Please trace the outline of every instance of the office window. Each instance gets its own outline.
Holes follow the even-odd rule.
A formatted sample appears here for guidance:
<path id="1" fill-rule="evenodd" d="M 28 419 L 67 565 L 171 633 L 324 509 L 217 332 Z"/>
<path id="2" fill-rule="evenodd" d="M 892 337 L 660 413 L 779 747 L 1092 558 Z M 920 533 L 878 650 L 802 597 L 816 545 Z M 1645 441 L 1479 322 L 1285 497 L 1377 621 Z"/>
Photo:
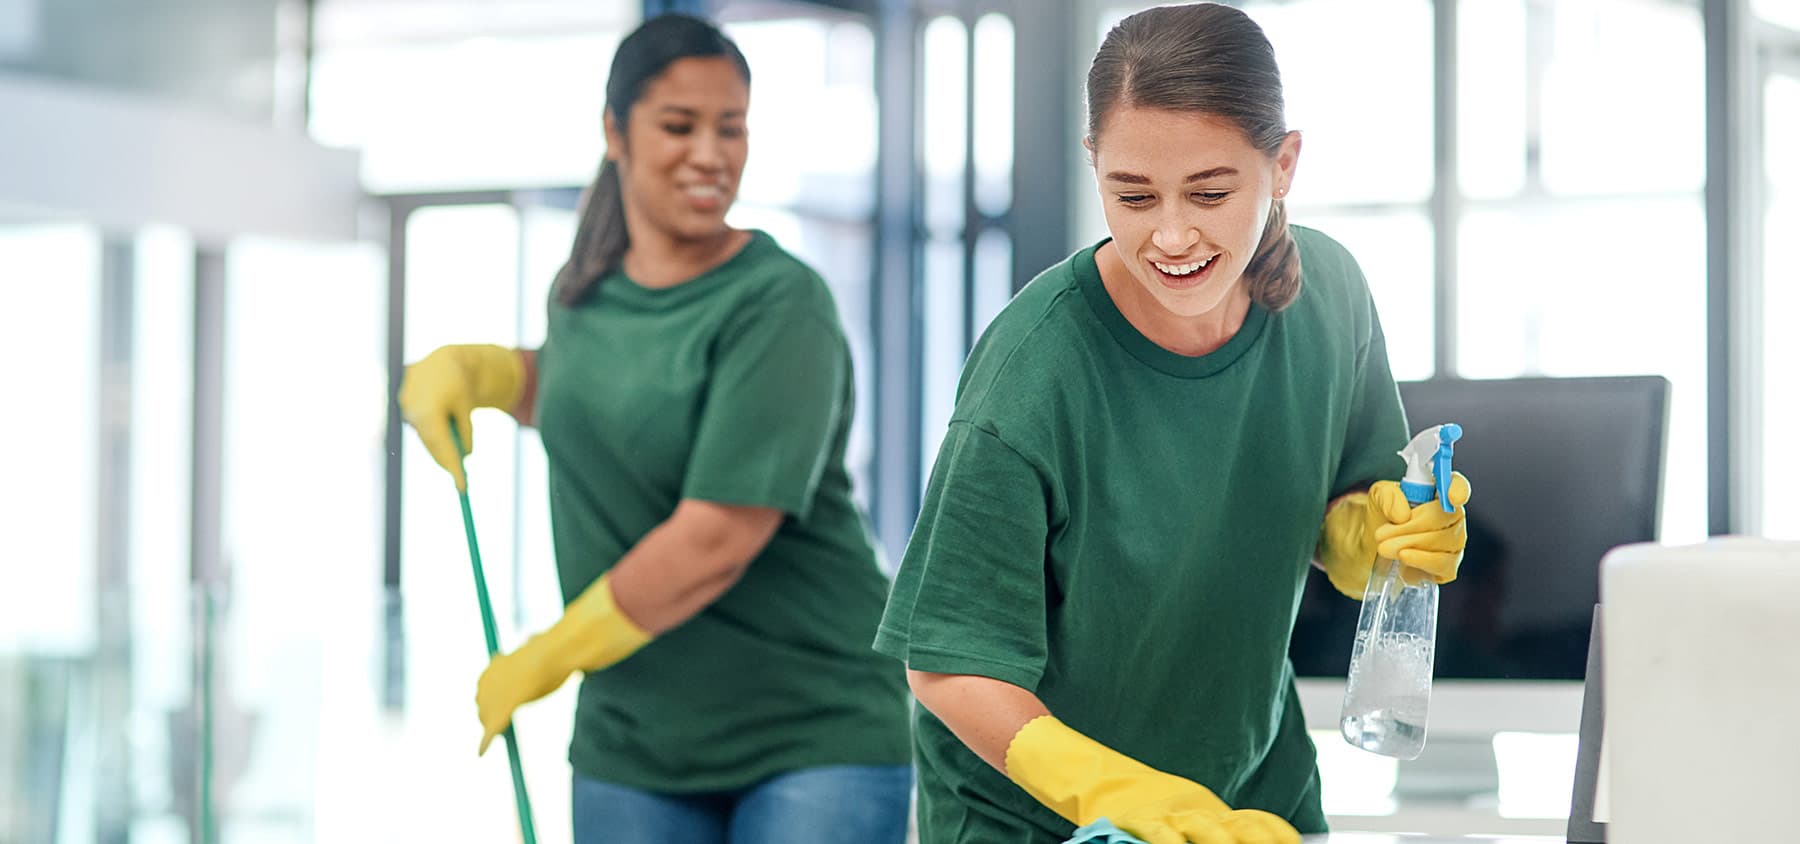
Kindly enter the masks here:
<path id="1" fill-rule="evenodd" d="M 1527 156 L 1528 77 L 1526 39 L 1526 0 L 1460 0 L 1457 10 L 1460 25 L 1456 44 L 1459 69 L 1456 92 L 1458 101 L 1459 183 L 1465 197 L 1494 198 L 1516 195 L 1525 188 Z"/>
<path id="2" fill-rule="evenodd" d="M 359 148 L 363 155 L 363 182 L 371 191 L 383 193 L 470 188 L 582 184 L 592 179 L 603 149 L 602 110 L 611 57 L 619 39 L 636 21 L 642 4 L 631 0 L 493 5 L 462 0 L 430 4 L 323 1 L 318 9 L 317 48 L 312 67 L 309 127 L 314 138 L 323 144 Z"/>
<path id="3" fill-rule="evenodd" d="M 115 783 L 127 774 L 116 759 L 88 758 L 80 770 L 69 770 L 73 747 L 115 747 L 120 725 L 106 722 L 95 706 L 76 706 L 83 689 L 95 686 L 97 646 L 96 535 L 99 460 L 101 238 L 98 231 L 82 224 L 0 224 L 0 359 L 5 361 L 8 398 L 0 410 L 0 448 L 4 448 L 7 483 L 0 484 L 0 573 L 6 578 L 0 592 L 0 840 L 40 840 L 61 822 L 92 837 L 98 810 L 92 797 L 102 782 Z M 110 817 L 128 816 L 132 807 L 111 807 Z M 128 600 L 114 591 L 107 599 Z"/>
<path id="4" fill-rule="evenodd" d="M 489 343 L 517 347 L 521 308 L 519 284 L 519 214 L 509 205 L 427 207 L 411 214 L 407 227 L 406 361 L 417 361 L 442 344 Z M 478 638 L 478 612 L 456 492 L 447 473 L 435 463 L 409 428 L 403 437 L 402 510 L 402 589 L 407 598 L 409 643 L 408 700 L 431 700 L 464 693 L 485 662 Z M 473 415 L 473 450 L 465 462 L 484 566 L 503 642 L 515 642 L 510 583 L 514 569 L 515 437 L 518 425 L 504 412 L 484 408 Z M 444 647 L 444 641 L 466 641 L 466 648 Z M 542 299 L 527 307 L 545 307 Z"/>
<path id="5" fill-rule="evenodd" d="M 1768 22 L 1800 32 L 1800 5 L 1790 0 L 1750 0 L 1750 6 L 1757 16 Z"/>
<path id="6" fill-rule="evenodd" d="M 382 464 L 386 392 L 384 255 L 373 245 L 331 246 L 240 237 L 226 253 L 222 530 L 224 579 L 214 585 L 213 740 L 221 755 L 213 773 L 224 834 L 273 842 L 311 840 L 324 745 L 337 745 L 366 727 L 374 714 L 367 676 L 378 639 Z"/>
<path id="7" fill-rule="evenodd" d="M 1433 258 L 1433 229 L 1423 209 L 1402 206 L 1391 210 L 1359 212 L 1333 209 L 1295 209 L 1294 223 L 1314 227 L 1336 239 L 1350 251 L 1367 277 L 1384 333 L 1391 370 L 1398 381 L 1427 378 L 1434 373 L 1435 295 L 1431 285 Z M 1437 423 L 1409 419 L 1415 428 Z"/>
<path id="8" fill-rule="evenodd" d="M 470 735 L 469 710 L 443 706 L 444 701 L 467 701 L 487 658 L 456 490 L 410 429 L 403 432 L 401 589 L 405 599 L 405 717 L 364 726 L 367 741 L 376 741 L 397 760 L 387 776 L 430 773 L 433 789 L 396 796 L 382 785 L 383 771 L 356 766 L 352 748 L 337 744 L 321 763 L 335 772 L 320 796 L 319 839 L 368 837 L 367 818 L 381 818 L 390 837 L 499 839 L 517 835 L 510 801 L 486 801 L 480 795 L 510 791 L 504 752 L 474 765 L 455 759 L 467 750 L 444 738 Z M 405 255 L 407 281 L 405 361 L 416 361 L 443 344 L 492 343 L 512 347 L 541 344 L 549 282 L 568 253 L 574 220 L 570 211 L 533 205 L 488 204 L 422 207 L 407 218 Z M 544 463 L 535 433 L 525 432 L 504 412 L 485 408 L 474 412 L 474 450 L 465 463 L 487 588 L 503 649 L 516 648 L 526 636 L 552 623 L 562 609 L 551 552 Z M 517 716 L 520 745 L 541 841 L 566 841 L 567 828 L 549 821 L 567 815 L 566 743 L 577 685 L 572 683 Z"/>
<path id="9" fill-rule="evenodd" d="M 817 216 L 868 217 L 874 210 L 874 170 L 877 147 L 876 104 L 873 91 L 874 39 L 867 25 L 800 18 L 736 22 L 725 25 L 728 33 L 740 46 L 752 71 L 752 103 L 748 120 L 750 150 L 738 201 L 751 206 L 796 208 Z"/>
<path id="10" fill-rule="evenodd" d="M 1706 534 L 1706 305 L 1705 222 L 1700 191 L 1704 174 L 1701 22 L 1697 8 L 1640 0 L 1588 0 L 1510 5 L 1465 0 L 1464 41 L 1480 40 L 1482 55 L 1525 57 L 1462 62 L 1464 91 L 1499 92 L 1496 102 L 1525 105 L 1523 120 L 1496 121 L 1488 130 L 1522 129 L 1524 137 L 1486 137 L 1474 142 L 1483 166 L 1512 175 L 1476 178 L 1460 231 L 1455 351 L 1460 375 L 1470 376 L 1662 374 L 1674 383 L 1662 536 L 1671 542 L 1696 539 Z M 1538 150 L 1520 171 L 1509 162 L 1519 149 Z M 1522 83 L 1501 74 L 1524 74 Z"/>
<path id="11" fill-rule="evenodd" d="M 1354 4 L 1324 0 L 1300 0 L 1296 2 L 1251 2 L 1243 7 L 1262 27 L 1273 45 L 1282 74 L 1289 126 L 1304 135 L 1301 163 L 1290 198 L 1295 205 L 1423 203 L 1433 190 L 1432 105 L 1432 14 L 1429 0 L 1366 0 Z"/>
<path id="12" fill-rule="evenodd" d="M 177 746 L 170 713 L 191 711 L 194 598 L 191 588 L 192 428 L 195 246 L 190 237 L 174 228 L 155 227 L 142 230 L 135 240 L 135 283 L 133 289 L 129 569 L 132 682 L 129 700 L 133 751 L 134 832 L 149 839 L 157 828 L 178 828 L 174 762 L 188 758 L 186 748 Z"/>
<path id="13" fill-rule="evenodd" d="M 1012 240 L 1003 228 L 991 227 L 980 233 L 974 246 L 971 306 L 972 336 L 978 338 L 988 325 L 1009 302 L 1013 294 Z"/>
<path id="14" fill-rule="evenodd" d="M 856 378 L 855 414 L 846 449 L 846 462 L 858 501 L 867 507 L 873 456 L 875 404 L 871 298 L 871 278 L 878 127 L 874 80 L 874 34 L 864 22 L 802 17 L 789 17 L 730 22 L 725 30 L 738 43 L 752 69 L 752 105 L 749 116 L 750 150 L 738 198 L 727 221 L 736 227 L 765 229 L 785 248 L 817 270 L 831 288 L 850 349 Z"/>
<path id="15" fill-rule="evenodd" d="M 1762 276 L 1763 351 L 1761 360 L 1763 477 L 1762 494 L 1747 505 L 1761 508 L 1760 523 L 1766 536 L 1800 540 L 1800 489 L 1793 481 L 1800 471 L 1800 379 L 1793 374 L 1794 362 L 1800 362 L 1800 333 L 1792 329 L 1800 320 L 1800 243 L 1793 234 L 1800 231 L 1800 75 L 1770 75 L 1764 90 L 1764 108 L 1767 209 L 1763 232 L 1765 247 Z"/>
<path id="16" fill-rule="evenodd" d="M 923 353 L 924 376 L 923 421 L 921 428 L 921 473 L 928 478 L 955 407 L 955 393 L 966 354 L 964 343 L 964 322 L 966 318 L 965 282 L 962 245 L 959 239 L 934 238 L 924 245 L 922 268 L 924 279 L 923 298 L 926 304 Z"/>
<path id="17" fill-rule="evenodd" d="M 10 656 L 83 656 L 94 646 L 94 546 L 99 398 L 100 234 L 86 225 L 57 223 L 0 225 L 0 264 L 8 280 L 0 287 L 0 359 L 5 360 L 10 399 L 0 417 L 0 441 L 7 453 L 6 474 L 13 482 L 0 485 L 0 512 L 5 515 L 4 554 L 11 572 L 28 568 L 30 589 L 0 588 L 0 652 Z"/>
<path id="18" fill-rule="evenodd" d="M 1544 188 L 1558 195 L 1649 194 L 1702 189 L 1705 177 L 1704 134 L 1705 70 L 1698 6 L 1650 0 L 1562 0 L 1553 4 L 1533 4 L 1528 7 L 1538 41 L 1521 45 L 1544 58 L 1542 64 L 1527 68 L 1537 77 Z"/>
<path id="19" fill-rule="evenodd" d="M 1011 206 L 1014 129 L 1015 58 L 1014 29 L 1010 19 L 998 13 L 989 13 L 978 19 L 973 29 L 974 162 L 974 198 L 977 209 L 985 216 L 1003 215 Z"/>
<path id="20" fill-rule="evenodd" d="M 1424 205 L 1433 191 L 1432 14 L 1428 0 L 1385 0 L 1354 4 L 1305 0 L 1295 3 L 1249 3 L 1244 8 L 1263 27 L 1275 49 L 1283 78 L 1289 128 L 1302 132 L 1302 158 L 1287 202 L 1292 222 L 1313 226 L 1343 243 L 1362 266 L 1383 324 L 1395 378 L 1426 378 L 1435 371 L 1434 338 L 1433 234 Z"/>
<path id="21" fill-rule="evenodd" d="M 548 490 L 548 460 L 536 428 L 517 426 L 517 462 L 516 545 L 517 563 L 511 583 L 490 586 L 511 591 L 515 620 L 522 630 L 538 630 L 553 624 L 564 609 L 555 562 Z M 519 210 L 521 284 L 519 345 L 528 348 L 541 348 L 547 332 L 549 291 L 555 275 L 570 254 L 578 219 L 572 210 L 527 205 Z"/>
<path id="22" fill-rule="evenodd" d="M 972 87 L 974 103 L 972 194 L 979 221 L 973 252 L 968 336 L 971 346 L 1013 295 L 1012 239 L 1006 230 L 994 221 L 1011 211 L 1014 138 L 1015 51 L 1014 28 L 1010 18 L 991 12 L 977 20 L 973 29 L 973 60 Z"/>
<path id="23" fill-rule="evenodd" d="M 1471 377 L 1663 374 L 1673 383 L 1662 527 L 1664 540 L 1693 541 L 1706 534 L 1706 395 L 1704 212 L 1697 197 L 1584 203 L 1530 211 L 1488 210 L 1471 212 L 1463 222 L 1457 331 L 1460 374 Z M 1634 248 L 1629 244 L 1657 244 L 1656 249 Z"/>
<path id="24" fill-rule="evenodd" d="M 923 371 L 923 423 L 921 427 L 921 473 L 928 477 L 954 408 L 956 386 L 965 357 L 967 304 L 963 254 L 965 215 L 964 180 L 968 177 L 967 110 L 969 90 L 968 32 L 961 20 L 943 15 L 925 24 L 921 55 L 923 81 L 921 85 L 922 120 L 919 148 L 924 185 L 923 311 L 924 315 Z"/>

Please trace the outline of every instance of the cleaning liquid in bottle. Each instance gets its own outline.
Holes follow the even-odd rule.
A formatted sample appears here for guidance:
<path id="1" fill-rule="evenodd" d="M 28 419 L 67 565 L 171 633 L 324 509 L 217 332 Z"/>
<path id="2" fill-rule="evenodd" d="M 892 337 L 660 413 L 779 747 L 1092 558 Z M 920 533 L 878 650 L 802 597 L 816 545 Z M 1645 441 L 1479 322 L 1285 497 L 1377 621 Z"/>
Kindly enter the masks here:
<path id="1" fill-rule="evenodd" d="M 1348 743 L 1367 751 L 1404 760 L 1417 759 L 1425 746 L 1435 646 L 1439 585 L 1427 576 L 1394 560 L 1376 559 L 1358 619 L 1341 718 L 1341 730 Z M 1444 424 L 1421 431 L 1400 453 L 1408 465 L 1400 489 L 1414 507 L 1438 499 L 1447 513 L 1453 509 L 1448 500 L 1453 446 L 1463 433 L 1457 424 Z"/>

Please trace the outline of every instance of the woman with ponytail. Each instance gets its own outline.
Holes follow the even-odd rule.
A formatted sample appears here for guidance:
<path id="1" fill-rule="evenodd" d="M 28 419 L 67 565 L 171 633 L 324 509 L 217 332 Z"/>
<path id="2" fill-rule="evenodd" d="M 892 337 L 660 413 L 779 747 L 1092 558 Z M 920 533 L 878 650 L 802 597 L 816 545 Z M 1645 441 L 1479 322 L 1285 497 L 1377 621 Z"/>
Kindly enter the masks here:
<path id="1" fill-rule="evenodd" d="M 868 649 L 887 589 L 844 465 L 853 394 L 850 355 L 829 290 L 819 275 L 762 232 L 733 229 L 725 222 L 746 158 L 750 70 L 734 42 L 705 20 L 671 14 L 649 20 L 621 42 L 606 87 L 604 165 L 585 198 L 571 255 L 553 282 L 546 342 L 538 351 L 473 345 L 443 347 L 407 369 L 398 401 L 430 453 L 463 486 L 450 421 L 472 445 L 471 409 L 495 406 L 540 429 L 548 460 L 554 546 L 566 609 L 559 623 L 491 662 L 476 686 L 483 750 L 518 708 L 582 674 L 572 743 L 574 839 L 609 844 L 902 843 L 911 790 L 904 679 L 899 667 Z"/>
<path id="2" fill-rule="evenodd" d="M 1359 599 L 1376 555 L 1426 548 L 1446 562 L 1428 573 L 1453 578 L 1462 547 L 1461 521 L 1369 505 L 1371 482 L 1398 475 L 1407 429 L 1372 300 L 1356 261 L 1325 234 L 1288 224 L 1283 204 L 1295 177 L 1302 139 L 1287 127 L 1273 48 L 1248 16 L 1223 4 L 1158 7 L 1127 17 L 1103 40 L 1087 77 L 1087 141 L 1110 236 L 1038 275 L 994 320 L 967 360 L 951 420 L 875 644 L 906 664 L 914 695 L 921 844 L 1057 844 L 1078 828 L 1102 841 L 1119 829 L 1151 844 L 1291 844 L 1325 829 L 1315 759 L 1285 653 L 1303 585 L 1314 559 L 1343 591 Z"/>

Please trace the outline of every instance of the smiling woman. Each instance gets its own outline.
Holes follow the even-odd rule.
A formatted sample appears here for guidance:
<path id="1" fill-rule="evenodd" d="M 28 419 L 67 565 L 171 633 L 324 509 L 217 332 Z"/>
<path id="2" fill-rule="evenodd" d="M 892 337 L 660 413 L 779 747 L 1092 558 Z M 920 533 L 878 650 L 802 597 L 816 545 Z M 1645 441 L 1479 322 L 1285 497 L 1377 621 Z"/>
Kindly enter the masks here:
<path id="1" fill-rule="evenodd" d="M 1293 248 L 1281 210 L 1271 201 L 1284 195 L 1293 177 L 1301 145 L 1298 131 L 1280 134 L 1274 157 L 1253 146 L 1234 122 L 1201 112 L 1122 104 L 1111 109 L 1088 141 L 1100 179 L 1105 219 L 1114 239 L 1095 253 L 1101 276 L 1123 313 L 1152 340 L 1181 354 L 1202 355 L 1221 347 L 1241 326 L 1253 294 L 1253 285 L 1238 283 L 1260 253 Z M 1260 286 L 1264 306 L 1278 310 L 1297 289 L 1298 273 L 1265 279 Z M 1165 142 L 1172 136 L 1193 140 L 1172 155 Z M 1105 133 L 1105 146 L 1093 145 L 1101 130 Z"/>
<path id="2" fill-rule="evenodd" d="M 1203 3 L 1155 8 L 1126 18 L 1105 37 L 1088 76 L 1088 146 L 1110 236 L 1038 275 L 993 321 L 965 365 L 955 408 L 875 644 L 904 663 L 920 704 L 914 727 L 922 844 L 1001 840 L 1053 844 L 1102 819 L 1152 844 L 1192 841 L 1297 844 L 1300 832 L 1325 831 L 1316 762 L 1285 654 L 1299 594 L 1315 558 L 1341 583 L 1367 581 L 1379 529 L 1385 552 L 1411 564 L 1422 547 L 1453 549 L 1435 578 L 1452 579 L 1463 542 L 1461 513 L 1435 526 L 1406 510 L 1371 509 L 1369 491 L 1393 492 L 1407 430 L 1373 302 L 1355 259 L 1327 235 L 1287 224 L 1283 201 L 1295 176 L 1301 137 L 1286 128 L 1280 79 L 1269 43 L 1249 17 L 1225 5 Z"/>
<path id="3" fill-rule="evenodd" d="M 625 272 L 646 287 L 661 287 L 678 283 L 693 275 L 687 263 L 716 264 L 721 255 L 742 248 L 750 233 L 728 229 L 723 216 L 736 195 L 748 151 L 745 124 L 750 89 L 740 59 L 695 57 L 678 60 L 645 87 L 641 98 L 624 111 L 631 119 L 620 119 L 621 109 L 606 110 L 607 162 L 618 165 L 626 228 L 640 234 L 626 258 Z M 696 249 L 696 261 L 669 260 Z"/>
<path id="4" fill-rule="evenodd" d="M 1188 355 L 1201 355 L 1216 349 L 1238 331 L 1251 300 L 1278 312 L 1298 294 L 1300 271 L 1282 200 L 1292 183 L 1301 147 L 1300 133 L 1286 129 L 1280 81 L 1260 31 L 1261 56 L 1255 43 L 1202 46 L 1149 30 L 1137 54 L 1101 49 L 1089 73 L 1089 118 L 1085 142 L 1099 177 L 1105 221 L 1114 238 L 1095 253 L 1102 279 L 1129 319 L 1158 344 Z M 1166 140 L 1175 136 L 1188 141 L 1172 152 Z M 1231 70 L 1266 66 L 1267 72 Z M 1141 60 L 1155 51 L 1162 61 Z"/>
<path id="5" fill-rule="evenodd" d="M 748 153 L 746 122 L 749 101 L 750 67 L 734 43 L 701 21 L 708 31 L 680 33 L 676 22 L 696 19 L 667 15 L 662 24 L 639 31 L 639 40 L 622 43 L 609 78 L 603 118 L 607 147 L 598 176 L 586 194 L 572 254 L 553 282 L 552 298 L 566 305 L 581 301 L 596 282 L 626 261 L 636 282 L 652 287 L 673 285 L 717 264 L 748 242 L 749 233 L 729 228 L 723 220 L 738 187 Z M 685 35 L 695 43 L 683 44 L 676 40 Z M 654 72 L 631 72 L 650 67 Z"/>
<path id="6" fill-rule="evenodd" d="M 704 20 L 671 14 L 649 20 L 620 43 L 607 83 L 605 160 L 583 203 L 574 243 L 552 287 L 545 344 L 537 350 L 470 345 L 443 346 L 407 369 L 398 402 L 430 453 L 462 486 L 461 455 L 449 435 L 449 422 L 468 432 L 474 407 L 498 408 L 539 429 L 546 452 L 555 556 L 566 608 L 560 621 L 512 652 L 495 656 L 476 684 L 483 750 L 523 707 L 583 673 L 570 754 L 575 841 L 613 844 L 861 841 L 900 844 L 910 789 L 902 673 L 867 649 L 887 586 L 851 492 L 845 457 L 854 394 L 850 355 L 831 293 L 819 275 L 762 232 L 726 224 L 748 154 L 749 66 L 734 42 Z"/>

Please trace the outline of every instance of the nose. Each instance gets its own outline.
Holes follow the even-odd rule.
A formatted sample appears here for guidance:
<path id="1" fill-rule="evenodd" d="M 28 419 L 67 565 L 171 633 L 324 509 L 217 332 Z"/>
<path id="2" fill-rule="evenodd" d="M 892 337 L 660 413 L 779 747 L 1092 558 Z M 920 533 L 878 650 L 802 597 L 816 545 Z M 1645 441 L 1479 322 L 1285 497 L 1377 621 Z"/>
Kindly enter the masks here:
<path id="1" fill-rule="evenodd" d="M 724 168 L 725 163 L 721 140 L 716 131 L 698 130 L 693 135 L 687 158 L 690 165 L 709 174 L 714 173 Z"/>
<path id="2" fill-rule="evenodd" d="M 1173 210 L 1162 215 L 1158 220 L 1151 236 L 1152 243 L 1158 251 L 1170 256 L 1182 256 L 1196 245 L 1201 237 L 1198 226 L 1185 214 Z"/>

